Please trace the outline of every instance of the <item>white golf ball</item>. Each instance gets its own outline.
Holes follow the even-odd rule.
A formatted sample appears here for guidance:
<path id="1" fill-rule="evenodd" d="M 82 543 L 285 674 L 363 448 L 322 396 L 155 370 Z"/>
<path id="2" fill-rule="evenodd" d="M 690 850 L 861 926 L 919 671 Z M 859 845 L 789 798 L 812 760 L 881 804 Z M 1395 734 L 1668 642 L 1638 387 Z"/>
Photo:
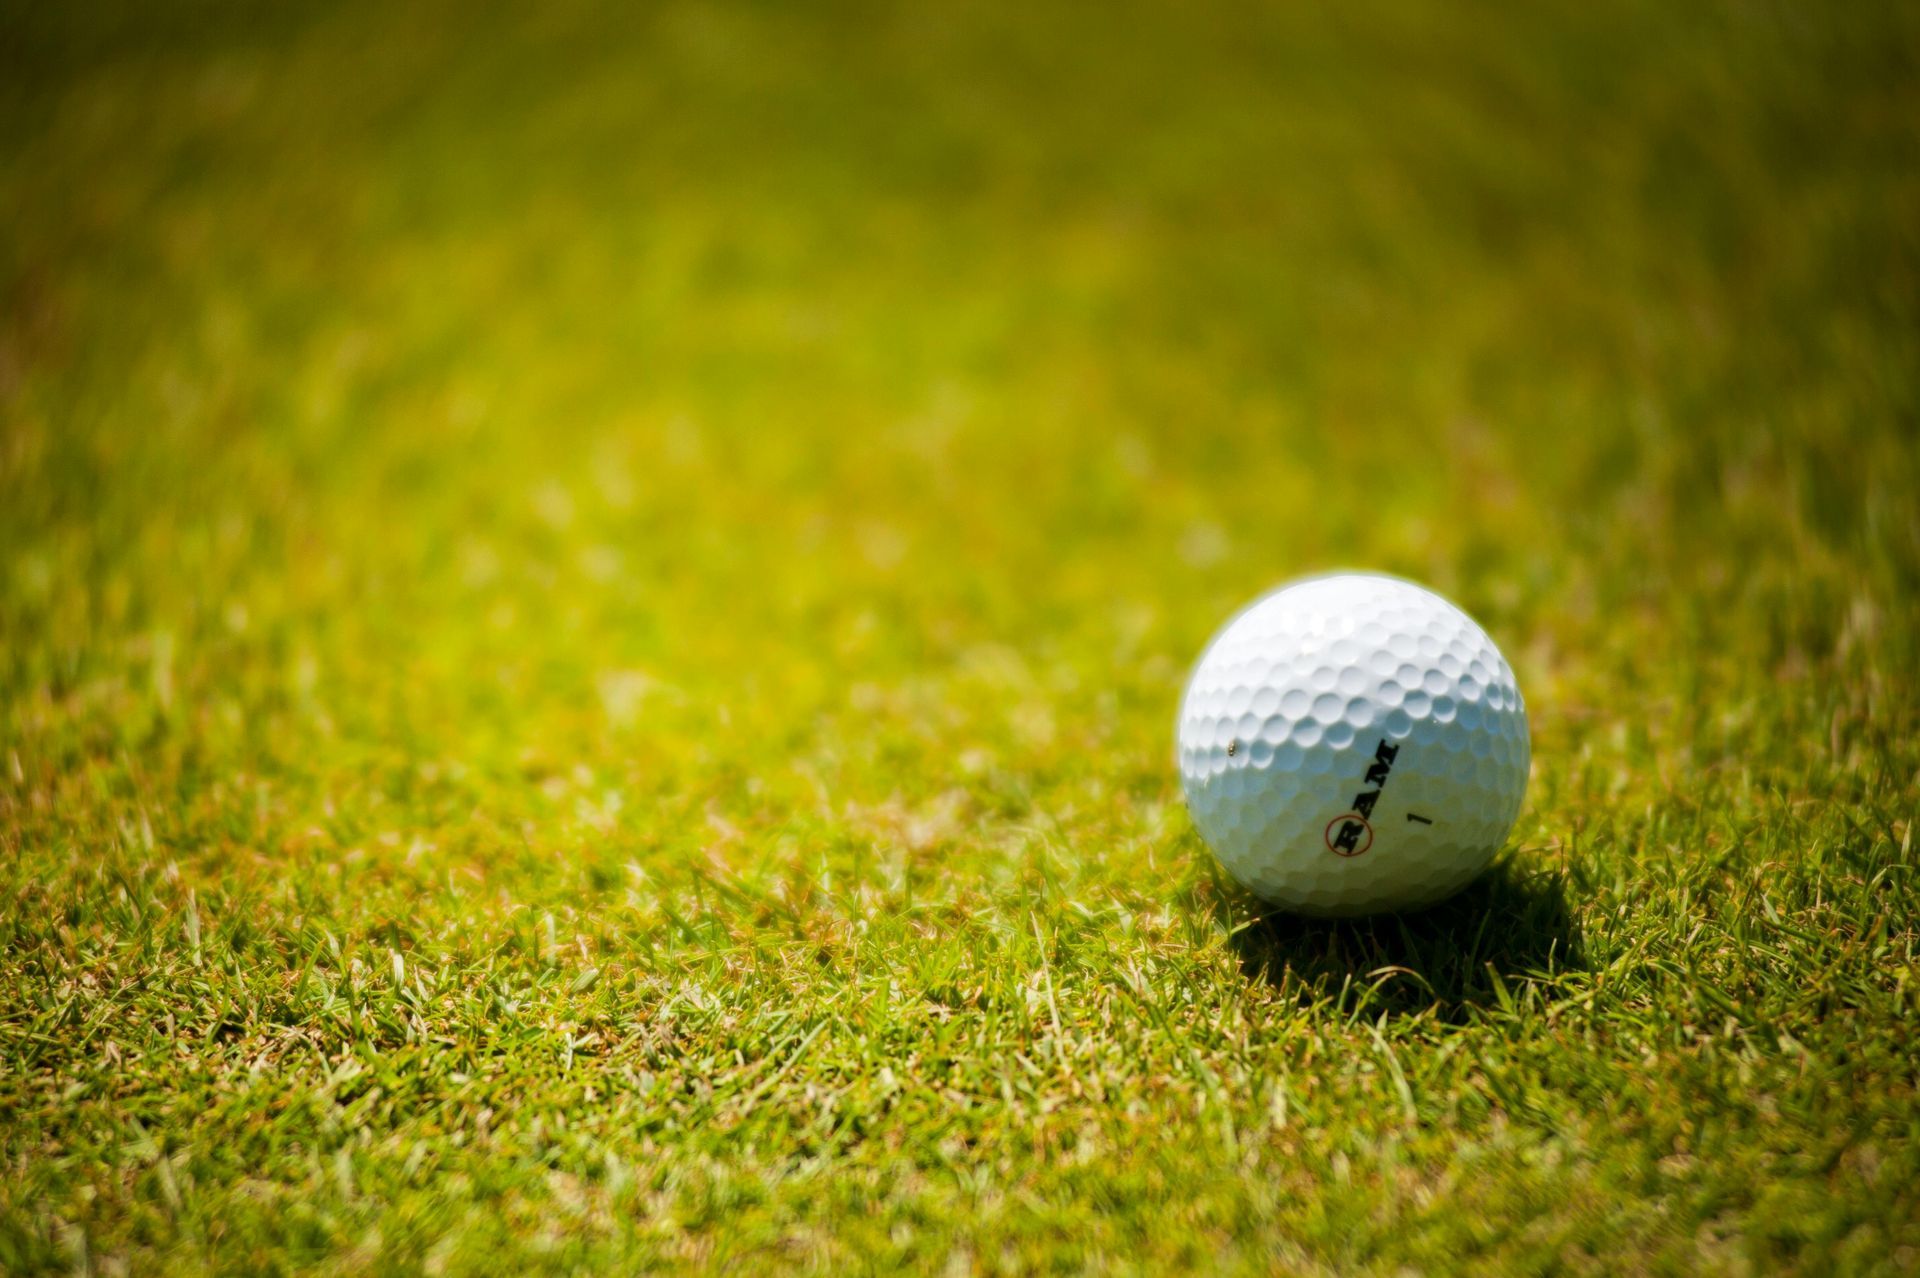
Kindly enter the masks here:
<path id="1" fill-rule="evenodd" d="M 1341 574 L 1301 580 L 1272 591 L 1232 618 L 1201 655 L 1182 698 L 1177 727 L 1177 761 L 1192 820 L 1227 871 L 1268 903 L 1305 915 L 1342 916 L 1422 907 L 1458 890 L 1480 873 L 1505 840 L 1519 812 L 1529 774 L 1530 744 L 1524 704 L 1508 662 L 1478 625 L 1450 602 L 1412 583 L 1379 574 Z"/>

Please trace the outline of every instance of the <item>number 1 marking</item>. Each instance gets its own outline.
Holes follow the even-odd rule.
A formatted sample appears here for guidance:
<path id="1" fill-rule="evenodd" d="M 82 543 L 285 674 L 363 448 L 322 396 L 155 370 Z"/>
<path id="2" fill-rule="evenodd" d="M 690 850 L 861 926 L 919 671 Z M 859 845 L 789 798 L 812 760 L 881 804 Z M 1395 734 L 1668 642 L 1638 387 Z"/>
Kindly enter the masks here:
<path id="1" fill-rule="evenodd" d="M 1409 812 L 1406 819 L 1410 822 L 1417 822 L 1424 825 L 1432 825 L 1433 821 L 1426 817 Z"/>

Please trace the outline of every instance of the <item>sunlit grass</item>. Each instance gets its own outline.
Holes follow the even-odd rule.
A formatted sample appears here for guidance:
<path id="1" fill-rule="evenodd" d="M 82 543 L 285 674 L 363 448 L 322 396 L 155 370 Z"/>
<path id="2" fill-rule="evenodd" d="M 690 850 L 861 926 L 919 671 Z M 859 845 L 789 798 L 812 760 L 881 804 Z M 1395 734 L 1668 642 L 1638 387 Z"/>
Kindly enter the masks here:
<path id="1" fill-rule="evenodd" d="M 625 1269 L 681 1263 L 976 1270 L 1903 1269 L 1920 1257 L 1913 828 L 1920 719 L 1920 241 L 1915 17 L 1898 7 L 1502 10 L 1400 3 L 1361 11 L 594 7 L 568 0 L 532 15 L 435 5 L 300 10 L 5 8 L 0 57 L 0 1264 L 0 1269 Z M 1533 787 L 1510 849 L 1467 895 L 1425 915 L 1324 927 L 1269 917 L 1220 882 L 1180 808 L 1169 739 L 1184 667 L 1231 609 L 1285 576 L 1343 564 L 1406 573 L 1460 600 L 1515 660 L 1534 720 Z"/>

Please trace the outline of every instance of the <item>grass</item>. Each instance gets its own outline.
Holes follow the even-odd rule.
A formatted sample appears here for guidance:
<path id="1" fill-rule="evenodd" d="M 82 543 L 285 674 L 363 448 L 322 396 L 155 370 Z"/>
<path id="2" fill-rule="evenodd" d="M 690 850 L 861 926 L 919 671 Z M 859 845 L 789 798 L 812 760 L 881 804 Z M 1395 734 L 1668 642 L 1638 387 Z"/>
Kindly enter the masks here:
<path id="1" fill-rule="evenodd" d="M 1182 6 L 300 5 L 4 3 L 0 2 L 0 1271 L 745 1269 L 1900 1272 L 1920 1266 L 1916 797 L 1920 795 L 1920 22 L 1900 4 Z M 1268 917 L 1221 881 L 1181 810 L 1169 739 L 1181 674 L 1219 620 L 1277 579 L 1344 563 L 1410 574 L 1461 600 L 1515 660 L 1533 717 L 1529 803 L 1493 873 L 1426 914 L 1328 926 Z"/>

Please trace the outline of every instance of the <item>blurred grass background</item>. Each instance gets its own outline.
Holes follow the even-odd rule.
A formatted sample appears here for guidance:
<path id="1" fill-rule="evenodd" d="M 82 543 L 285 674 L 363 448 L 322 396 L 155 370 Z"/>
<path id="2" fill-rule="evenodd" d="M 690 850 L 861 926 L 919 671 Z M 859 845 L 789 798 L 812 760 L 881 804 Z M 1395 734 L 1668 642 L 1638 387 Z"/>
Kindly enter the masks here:
<path id="1" fill-rule="evenodd" d="M 1920 1261 L 1913 1056 L 1920 486 L 1920 16 L 1908 5 L 1347 6 L 555 4 L 0 4 L 0 1157 L 0 1268 L 523 1269 L 706 1263 L 947 1268 L 1911 1268 Z M 1179 806 L 1169 731 L 1183 669 L 1232 608 L 1285 576 L 1348 564 L 1410 574 L 1459 599 L 1515 659 L 1533 713 L 1536 773 L 1512 852 L 1462 903 L 1412 919 L 1321 928 L 1268 920 L 1217 881 Z"/>

